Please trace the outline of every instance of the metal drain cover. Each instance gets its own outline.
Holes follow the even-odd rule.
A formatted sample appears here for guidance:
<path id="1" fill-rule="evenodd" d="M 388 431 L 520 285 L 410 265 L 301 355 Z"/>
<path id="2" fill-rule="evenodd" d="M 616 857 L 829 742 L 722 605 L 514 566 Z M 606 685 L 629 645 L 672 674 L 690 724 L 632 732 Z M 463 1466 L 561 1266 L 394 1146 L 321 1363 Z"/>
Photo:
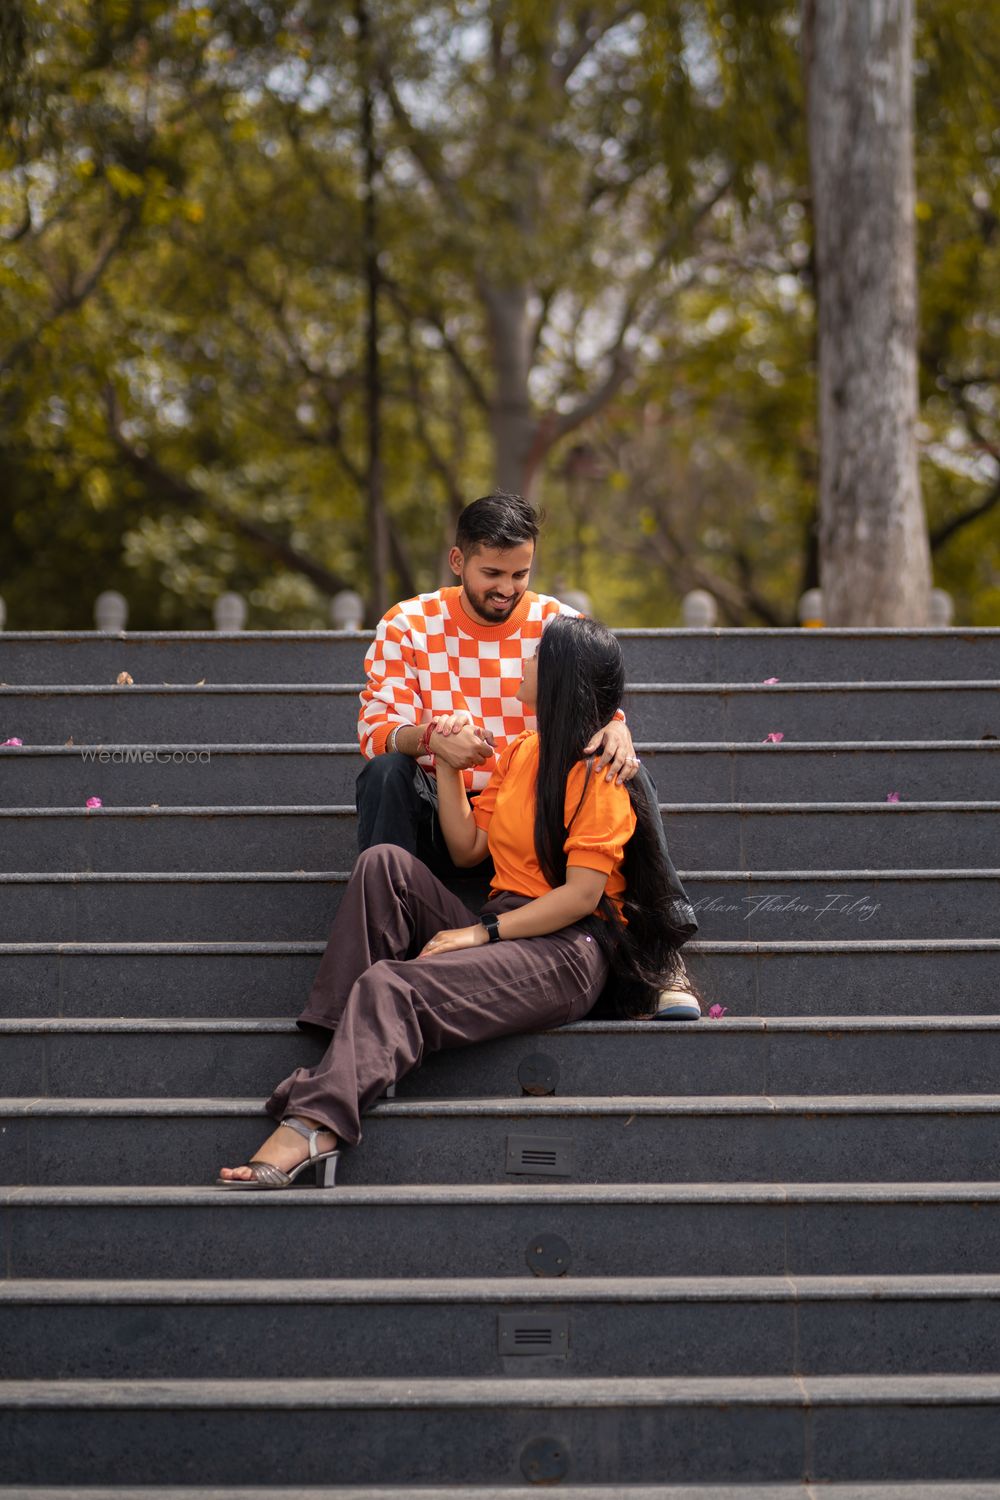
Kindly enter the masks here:
<path id="1" fill-rule="evenodd" d="M 533 1274 L 540 1276 L 561 1276 L 567 1274 L 572 1264 L 572 1252 L 567 1242 L 561 1237 L 553 1233 L 541 1233 L 532 1240 L 526 1250 L 526 1262 Z"/>
<path id="2" fill-rule="evenodd" d="M 554 1437 L 540 1437 L 530 1441 L 522 1451 L 520 1460 L 522 1473 L 530 1482 L 541 1483 L 564 1478 L 569 1472 L 569 1454 L 566 1444 Z"/>

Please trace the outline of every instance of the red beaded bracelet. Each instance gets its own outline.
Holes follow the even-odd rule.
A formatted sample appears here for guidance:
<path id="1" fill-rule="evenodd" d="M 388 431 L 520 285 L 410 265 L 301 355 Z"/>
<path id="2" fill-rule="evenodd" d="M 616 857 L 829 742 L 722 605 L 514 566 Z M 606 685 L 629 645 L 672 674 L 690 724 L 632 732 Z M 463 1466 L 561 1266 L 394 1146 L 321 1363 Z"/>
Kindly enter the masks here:
<path id="1" fill-rule="evenodd" d="M 430 753 L 430 739 L 437 726 L 436 720 L 432 719 L 428 724 L 422 736 L 418 746 L 418 755 L 426 754 Z"/>

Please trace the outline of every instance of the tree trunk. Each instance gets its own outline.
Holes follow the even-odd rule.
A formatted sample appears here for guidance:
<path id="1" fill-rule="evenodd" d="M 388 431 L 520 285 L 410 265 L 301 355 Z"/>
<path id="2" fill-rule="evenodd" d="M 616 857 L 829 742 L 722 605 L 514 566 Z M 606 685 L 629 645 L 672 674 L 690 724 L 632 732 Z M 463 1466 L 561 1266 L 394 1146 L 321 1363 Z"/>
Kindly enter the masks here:
<path id="1" fill-rule="evenodd" d="M 489 286 L 482 288 L 494 358 L 494 387 L 491 401 L 490 418 L 494 452 L 495 484 L 502 490 L 528 495 L 537 474 L 537 466 L 529 463 L 536 426 L 528 385 L 531 363 L 529 305 L 529 289 L 524 286 Z"/>
<path id="2" fill-rule="evenodd" d="M 360 132 L 362 152 L 362 243 L 366 292 L 365 376 L 367 436 L 366 482 L 369 531 L 369 575 L 368 625 L 375 626 L 389 606 L 387 580 L 390 546 L 388 519 L 385 505 L 381 423 L 382 387 L 379 341 L 379 302 L 380 282 L 376 196 L 376 183 L 379 165 L 374 129 L 370 43 L 368 14 L 363 0 L 357 0 L 355 13 L 358 26 L 361 76 Z"/>
<path id="3" fill-rule="evenodd" d="M 920 494 L 916 441 L 917 391 L 912 72 L 913 0 L 804 0 L 803 28 L 819 318 L 820 576 L 827 625 L 919 626 L 927 623 L 931 577 L 927 525 Z"/>

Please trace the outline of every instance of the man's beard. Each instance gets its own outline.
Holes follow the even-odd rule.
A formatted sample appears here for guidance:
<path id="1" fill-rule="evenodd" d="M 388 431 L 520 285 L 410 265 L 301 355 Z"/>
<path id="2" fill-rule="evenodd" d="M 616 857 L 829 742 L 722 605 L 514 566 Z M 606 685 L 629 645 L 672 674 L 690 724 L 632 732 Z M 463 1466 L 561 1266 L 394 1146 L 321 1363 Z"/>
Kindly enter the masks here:
<path id="1" fill-rule="evenodd" d="M 516 606 L 519 596 L 513 593 L 508 603 L 501 605 L 491 599 L 488 591 L 478 595 L 473 595 L 466 586 L 466 594 L 470 604 L 477 614 L 488 623 L 501 623 L 505 621 Z"/>

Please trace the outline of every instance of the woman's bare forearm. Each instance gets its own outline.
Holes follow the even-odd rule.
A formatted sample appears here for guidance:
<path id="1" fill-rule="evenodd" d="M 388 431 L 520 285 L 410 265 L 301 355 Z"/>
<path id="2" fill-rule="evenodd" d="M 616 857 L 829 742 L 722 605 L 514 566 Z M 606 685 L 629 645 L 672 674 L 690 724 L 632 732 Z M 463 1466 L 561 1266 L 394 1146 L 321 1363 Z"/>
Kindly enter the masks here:
<path id="1" fill-rule="evenodd" d="M 439 760 L 436 764 L 438 796 L 438 819 L 445 838 L 452 861 L 461 867 L 471 862 L 479 831 L 466 793 L 463 772 Z"/>
<path id="2" fill-rule="evenodd" d="M 568 884 L 555 888 L 534 900 L 512 910 L 498 913 L 501 941 L 547 935 L 569 926 L 594 912 L 600 898 L 601 890 L 594 896 L 584 889 L 578 889 Z"/>

